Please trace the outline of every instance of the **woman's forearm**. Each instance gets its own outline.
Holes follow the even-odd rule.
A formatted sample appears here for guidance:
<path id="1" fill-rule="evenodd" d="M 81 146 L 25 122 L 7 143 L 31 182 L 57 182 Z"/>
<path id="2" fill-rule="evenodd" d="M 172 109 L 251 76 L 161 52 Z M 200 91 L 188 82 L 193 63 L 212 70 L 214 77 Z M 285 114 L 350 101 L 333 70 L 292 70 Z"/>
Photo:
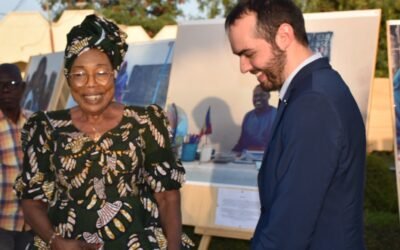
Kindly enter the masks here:
<path id="1" fill-rule="evenodd" d="M 101 248 L 101 244 L 97 243 L 88 243 L 82 240 L 70 239 L 65 239 L 55 234 L 56 233 L 48 217 L 47 212 L 47 205 L 41 201 L 29 200 L 22 200 L 22 206 L 23 210 L 27 223 L 31 225 L 36 234 L 49 245 L 51 249 L 58 250 L 62 249 L 75 250 L 85 249 L 88 250 L 95 250 Z"/>
<path id="2" fill-rule="evenodd" d="M 55 232 L 49 219 L 47 213 L 47 205 L 41 201 L 24 199 L 22 201 L 22 207 L 24 215 L 26 221 L 32 228 L 37 235 L 43 240 L 47 243 Z"/>
<path id="3" fill-rule="evenodd" d="M 155 195 L 158 204 L 160 215 L 161 224 L 164 232 L 167 238 L 168 246 L 168 250 L 179 250 L 181 246 L 182 223 L 181 220 L 180 197 L 179 190 L 173 190 L 169 191 L 166 191 Z"/>

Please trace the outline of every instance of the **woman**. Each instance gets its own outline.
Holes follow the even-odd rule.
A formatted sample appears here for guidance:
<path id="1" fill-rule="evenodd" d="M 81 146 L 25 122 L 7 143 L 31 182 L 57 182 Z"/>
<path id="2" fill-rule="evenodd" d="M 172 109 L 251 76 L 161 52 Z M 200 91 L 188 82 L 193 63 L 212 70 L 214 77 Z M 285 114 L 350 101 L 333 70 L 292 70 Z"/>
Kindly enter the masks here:
<path id="1" fill-rule="evenodd" d="M 72 95 L 78 105 L 69 110 L 35 113 L 24 127 L 23 135 L 24 165 L 23 172 L 17 180 L 15 188 L 22 201 L 22 206 L 28 222 L 36 232 L 34 248 L 67 249 L 174 249 L 189 248 L 193 243 L 185 236 L 181 236 L 180 196 L 179 189 L 184 179 L 184 169 L 175 159 L 171 149 L 166 117 L 158 106 L 150 106 L 146 108 L 124 106 L 113 101 L 115 87 L 114 82 L 118 70 L 127 49 L 125 41 L 126 36 L 115 24 L 95 15 L 89 15 L 80 25 L 73 28 L 67 36 L 67 47 L 65 51 L 65 72 Z"/>

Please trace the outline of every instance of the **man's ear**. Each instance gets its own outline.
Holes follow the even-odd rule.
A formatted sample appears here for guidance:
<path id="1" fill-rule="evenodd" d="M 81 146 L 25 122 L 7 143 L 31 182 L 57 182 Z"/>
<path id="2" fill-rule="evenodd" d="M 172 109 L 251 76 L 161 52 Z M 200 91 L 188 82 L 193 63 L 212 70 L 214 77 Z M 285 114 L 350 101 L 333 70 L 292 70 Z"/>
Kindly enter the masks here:
<path id="1" fill-rule="evenodd" d="M 294 39 L 294 32 L 293 28 L 290 24 L 286 23 L 282 23 L 278 29 L 275 39 L 275 41 L 277 45 L 281 50 L 286 51 L 289 46 L 290 46 Z"/>

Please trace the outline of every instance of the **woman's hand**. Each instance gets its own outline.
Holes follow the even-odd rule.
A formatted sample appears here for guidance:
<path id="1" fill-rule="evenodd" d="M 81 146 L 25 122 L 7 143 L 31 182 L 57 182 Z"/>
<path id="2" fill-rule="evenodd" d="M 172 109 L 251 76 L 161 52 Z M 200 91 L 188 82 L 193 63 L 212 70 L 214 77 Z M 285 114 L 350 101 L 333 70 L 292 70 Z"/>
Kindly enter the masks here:
<path id="1" fill-rule="evenodd" d="M 88 243 L 84 241 L 80 240 L 69 239 L 65 239 L 60 236 L 57 236 L 53 241 L 50 247 L 51 250 L 96 250 L 101 248 L 101 244 L 92 243 Z"/>

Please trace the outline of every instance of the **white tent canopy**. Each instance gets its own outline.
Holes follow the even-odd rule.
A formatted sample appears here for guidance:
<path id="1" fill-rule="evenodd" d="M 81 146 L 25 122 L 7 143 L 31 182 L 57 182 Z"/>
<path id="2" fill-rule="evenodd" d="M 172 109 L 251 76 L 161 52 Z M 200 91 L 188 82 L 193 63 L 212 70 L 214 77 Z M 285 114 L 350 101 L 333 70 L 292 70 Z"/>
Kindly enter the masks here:
<path id="1" fill-rule="evenodd" d="M 65 10 L 57 22 L 53 23 L 49 23 L 39 12 L 11 12 L 4 17 L 0 22 L 0 36 L 2 40 L 0 47 L 0 63 L 28 62 L 30 57 L 36 55 L 52 53 L 51 39 L 53 40 L 54 52 L 63 51 L 66 44 L 66 35 L 72 27 L 81 23 L 85 16 L 94 13 L 94 10 Z M 141 26 L 130 26 L 120 25 L 121 29 L 128 34 L 127 43 L 142 42 L 152 40 Z M 156 35 L 154 40 L 171 39 L 175 39 L 177 26 L 169 25 L 164 28 Z"/>

